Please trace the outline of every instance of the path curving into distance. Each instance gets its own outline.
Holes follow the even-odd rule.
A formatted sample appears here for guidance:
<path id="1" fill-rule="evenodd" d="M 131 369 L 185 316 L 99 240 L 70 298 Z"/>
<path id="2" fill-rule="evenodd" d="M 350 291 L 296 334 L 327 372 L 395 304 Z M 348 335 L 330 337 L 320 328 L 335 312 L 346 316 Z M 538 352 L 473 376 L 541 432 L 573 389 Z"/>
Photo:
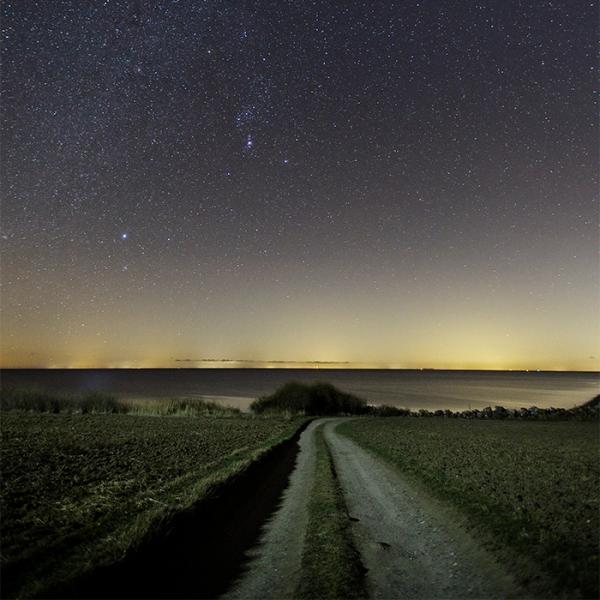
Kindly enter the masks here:
<path id="1" fill-rule="evenodd" d="M 367 571 L 367 587 L 372 598 L 432 599 L 437 598 L 502 598 L 519 596 L 519 590 L 491 555 L 457 525 L 442 505 L 430 499 L 403 478 L 399 472 L 336 431 L 343 419 L 319 419 L 312 423 L 301 436 L 298 459 L 280 508 L 267 525 L 259 545 L 253 549 L 244 575 L 223 597 L 229 599 L 292 598 L 299 579 L 305 528 L 308 520 L 307 506 L 314 478 L 316 460 L 315 429 L 323 425 L 324 436 L 332 454 L 337 474 L 351 519 L 354 541 Z"/>

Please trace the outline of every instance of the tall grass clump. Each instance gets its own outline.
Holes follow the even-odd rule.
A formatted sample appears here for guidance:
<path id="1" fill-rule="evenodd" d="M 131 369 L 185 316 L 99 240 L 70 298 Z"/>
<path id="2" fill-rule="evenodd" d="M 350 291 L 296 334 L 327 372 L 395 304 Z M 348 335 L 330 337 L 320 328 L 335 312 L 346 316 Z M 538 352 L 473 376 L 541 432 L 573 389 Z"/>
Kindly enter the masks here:
<path id="1" fill-rule="evenodd" d="M 10 388 L 0 390 L 0 410 L 5 411 L 12 411 L 46 413 L 95 414 L 129 414 L 153 416 L 232 416 L 240 414 L 240 409 L 223 406 L 213 402 L 200 399 L 119 399 L 111 395 L 100 392 L 89 392 L 68 395 L 49 392 L 37 389 L 20 389 Z"/>
<path id="2" fill-rule="evenodd" d="M 185 398 L 171 398 L 169 399 L 135 399 L 123 400 L 122 403 L 128 413 L 133 414 L 151 416 L 234 416 L 242 414 L 240 409 L 221 405 L 215 402 L 209 401 L 203 399 Z"/>
<path id="3" fill-rule="evenodd" d="M 321 415 L 364 414 L 369 410 L 365 401 L 357 397 L 342 391 L 327 383 L 317 383 L 310 385 L 295 382 L 291 382 L 284 385 L 269 396 L 262 397 L 253 402 L 250 407 L 255 414 L 282 413 L 301 414 L 312 416 Z"/>
<path id="4" fill-rule="evenodd" d="M 75 413 L 90 414 L 95 413 L 99 414 L 122 413 L 126 412 L 126 408 L 113 396 L 100 392 L 88 392 L 75 395 L 59 394 L 33 388 L 27 389 L 8 388 L 0 390 L 0 408 L 4 411 L 15 411 L 49 413 Z"/>

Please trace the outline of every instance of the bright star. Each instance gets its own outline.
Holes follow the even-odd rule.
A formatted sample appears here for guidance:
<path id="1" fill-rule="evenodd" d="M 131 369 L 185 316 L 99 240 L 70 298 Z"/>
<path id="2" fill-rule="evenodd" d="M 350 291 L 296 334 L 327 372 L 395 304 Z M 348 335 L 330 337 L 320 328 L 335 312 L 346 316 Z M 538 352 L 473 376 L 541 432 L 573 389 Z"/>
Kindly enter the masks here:
<path id="1" fill-rule="evenodd" d="M 126 240 L 128 237 L 128 233 L 122 233 L 121 235 L 121 239 Z"/>

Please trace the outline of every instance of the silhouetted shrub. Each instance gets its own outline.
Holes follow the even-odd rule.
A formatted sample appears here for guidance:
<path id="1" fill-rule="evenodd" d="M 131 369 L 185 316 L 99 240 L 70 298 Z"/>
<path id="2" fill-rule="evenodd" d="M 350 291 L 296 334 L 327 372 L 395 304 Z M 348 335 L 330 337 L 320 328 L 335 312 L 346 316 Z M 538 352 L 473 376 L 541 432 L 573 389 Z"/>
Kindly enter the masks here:
<path id="1" fill-rule="evenodd" d="M 368 414 L 372 416 L 388 417 L 401 416 L 408 416 L 412 413 L 409 409 L 396 407 L 387 405 L 374 405 L 372 406 L 368 406 Z"/>
<path id="2" fill-rule="evenodd" d="M 310 385 L 295 382 L 291 382 L 286 384 L 269 396 L 262 397 L 252 403 L 250 408 L 256 414 L 289 412 L 294 414 L 298 413 L 308 415 L 351 415 L 366 414 L 369 409 L 364 400 L 342 391 L 327 383 L 317 383 Z"/>

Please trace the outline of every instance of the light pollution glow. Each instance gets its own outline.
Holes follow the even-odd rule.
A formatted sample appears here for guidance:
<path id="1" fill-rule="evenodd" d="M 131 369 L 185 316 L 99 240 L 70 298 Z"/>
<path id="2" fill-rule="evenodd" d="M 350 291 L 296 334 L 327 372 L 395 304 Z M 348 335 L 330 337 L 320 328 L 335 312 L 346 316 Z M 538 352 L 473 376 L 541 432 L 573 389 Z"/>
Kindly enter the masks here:
<path id="1" fill-rule="evenodd" d="M 541 310 L 538 299 L 526 294 L 493 294 L 469 285 L 468 298 L 460 297 L 460 287 L 445 286 L 446 293 L 442 296 L 396 286 L 393 293 L 329 289 L 317 297 L 298 294 L 297 299 L 273 304 L 276 291 L 248 283 L 233 302 L 207 302 L 203 310 L 186 295 L 169 318 L 159 317 L 167 312 L 159 296 L 154 305 L 141 296 L 126 305 L 119 303 L 110 314 L 77 313 L 74 309 L 67 323 L 54 317 L 51 303 L 30 313 L 28 319 L 2 319 L 2 368 L 117 368 L 236 367 L 407 368 L 592 371 L 600 368 L 594 296 L 567 289 L 544 300 Z M 253 310 L 244 307 L 239 298 L 254 297 Z M 570 311 L 568 306 L 576 302 L 580 310 Z"/>

